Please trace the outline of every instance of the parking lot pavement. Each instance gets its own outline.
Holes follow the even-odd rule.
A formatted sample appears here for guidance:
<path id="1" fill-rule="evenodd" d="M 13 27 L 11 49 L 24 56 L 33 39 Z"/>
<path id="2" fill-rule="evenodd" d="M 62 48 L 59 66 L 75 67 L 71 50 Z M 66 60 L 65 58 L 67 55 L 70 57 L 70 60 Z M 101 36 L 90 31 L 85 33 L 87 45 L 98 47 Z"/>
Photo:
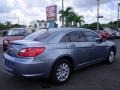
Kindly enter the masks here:
<path id="1" fill-rule="evenodd" d="M 2 66 L 2 62 L 0 64 L 0 90 L 44 90 L 42 89 L 51 90 L 120 90 L 120 54 L 120 41 L 118 38 L 117 40 L 113 40 L 113 42 L 115 42 L 117 47 L 117 51 L 116 60 L 114 63 L 114 64 L 109 65 L 102 63 L 101 63 L 87 67 L 83 69 L 81 69 L 77 71 L 72 75 L 71 80 L 67 83 L 63 85 L 59 86 L 55 86 L 49 83 L 48 80 L 35 78 L 33 79 L 29 79 L 19 78 L 15 76 L 13 76 L 6 72 Z M 2 60 L 2 58 L 0 59 Z"/>

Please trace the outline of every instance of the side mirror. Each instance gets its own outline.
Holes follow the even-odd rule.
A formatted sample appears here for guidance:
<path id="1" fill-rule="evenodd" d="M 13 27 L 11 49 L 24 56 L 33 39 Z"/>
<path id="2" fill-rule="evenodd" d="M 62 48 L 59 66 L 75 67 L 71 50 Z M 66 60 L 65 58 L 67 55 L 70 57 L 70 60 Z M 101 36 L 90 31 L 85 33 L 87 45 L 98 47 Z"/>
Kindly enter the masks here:
<path id="1" fill-rule="evenodd" d="M 101 38 L 97 38 L 96 41 L 97 42 L 101 43 L 102 41 L 103 43 L 103 39 Z"/>

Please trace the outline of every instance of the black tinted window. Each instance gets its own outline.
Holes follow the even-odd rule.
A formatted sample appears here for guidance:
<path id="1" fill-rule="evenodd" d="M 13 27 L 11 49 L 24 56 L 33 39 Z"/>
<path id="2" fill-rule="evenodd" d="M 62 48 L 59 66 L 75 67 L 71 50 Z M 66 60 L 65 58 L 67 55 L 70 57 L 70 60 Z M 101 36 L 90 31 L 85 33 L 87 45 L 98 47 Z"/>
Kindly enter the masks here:
<path id="1" fill-rule="evenodd" d="M 78 31 L 74 31 L 72 32 L 71 32 L 66 35 L 62 38 L 61 42 L 81 42 L 85 41 L 85 39 L 82 33 L 83 32 Z"/>
<path id="2" fill-rule="evenodd" d="M 61 40 L 61 42 L 70 42 L 69 34 L 68 34 L 64 36 Z"/>
<path id="3" fill-rule="evenodd" d="M 27 32 L 26 33 L 25 29 L 12 29 L 8 30 L 8 32 L 6 34 L 6 36 L 24 36 Z"/>
<path id="4" fill-rule="evenodd" d="M 96 33 L 89 31 L 84 31 L 87 41 L 92 42 L 96 41 L 96 38 L 100 38 L 99 37 Z"/>

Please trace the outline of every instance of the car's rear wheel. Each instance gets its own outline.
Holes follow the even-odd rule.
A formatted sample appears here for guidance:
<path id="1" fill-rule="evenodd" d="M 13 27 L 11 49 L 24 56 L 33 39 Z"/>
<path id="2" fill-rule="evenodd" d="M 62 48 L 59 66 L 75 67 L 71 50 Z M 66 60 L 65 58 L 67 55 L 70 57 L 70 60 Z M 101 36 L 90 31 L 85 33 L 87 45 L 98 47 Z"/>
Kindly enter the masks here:
<path id="1" fill-rule="evenodd" d="M 107 63 L 112 64 L 115 60 L 115 51 L 114 50 L 110 50 L 109 54 L 107 58 Z"/>
<path id="2" fill-rule="evenodd" d="M 53 83 L 58 85 L 63 84 L 69 80 L 71 74 L 72 68 L 71 64 L 68 60 L 64 59 L 59 60 L 55 65 L 54 64 L 53 70 L 51 74 L 51 78 L 52 76 L 51 80 Z"/>

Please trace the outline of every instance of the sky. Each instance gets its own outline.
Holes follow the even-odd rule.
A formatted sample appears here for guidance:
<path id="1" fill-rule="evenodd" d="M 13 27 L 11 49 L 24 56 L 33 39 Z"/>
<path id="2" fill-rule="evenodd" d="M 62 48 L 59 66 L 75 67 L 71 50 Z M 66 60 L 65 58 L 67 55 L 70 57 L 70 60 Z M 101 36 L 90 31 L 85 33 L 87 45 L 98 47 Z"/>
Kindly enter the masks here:
<path id="1" fill-rule="evenodd" d="M 0 22 L 11 21 L 13 23 L 18 23 L 18 20 L 20 24 L 24 24 L 29 25 L 30 22 L 34 20 L 46 20 L 46 7 L 49 6 L 53 5 L 57 5 L 58 10 L 57 8 L 58 13 L 61 8 L 61 0 L 0 0 Z M 95 0 L 64 0 L 64 5 L 65 9 L 70 6 L 71 7 L 72 7 L 77 14 L 80 15 L 84 16 L 85 22 L 88 23 L 96 22 L 97 5 L 97 1 Z M 117 6 L 119 2 L 120 4 L 120 0 L 100 0 L 100 15 L 104 17 L 100 19 L 101 24 L 102 23 L 106 23 L 117 19 Z M 58 18 L 57 22 L 59 25 L 61 24 L 59 20 L 59 16 L 58 14 Z"/>

